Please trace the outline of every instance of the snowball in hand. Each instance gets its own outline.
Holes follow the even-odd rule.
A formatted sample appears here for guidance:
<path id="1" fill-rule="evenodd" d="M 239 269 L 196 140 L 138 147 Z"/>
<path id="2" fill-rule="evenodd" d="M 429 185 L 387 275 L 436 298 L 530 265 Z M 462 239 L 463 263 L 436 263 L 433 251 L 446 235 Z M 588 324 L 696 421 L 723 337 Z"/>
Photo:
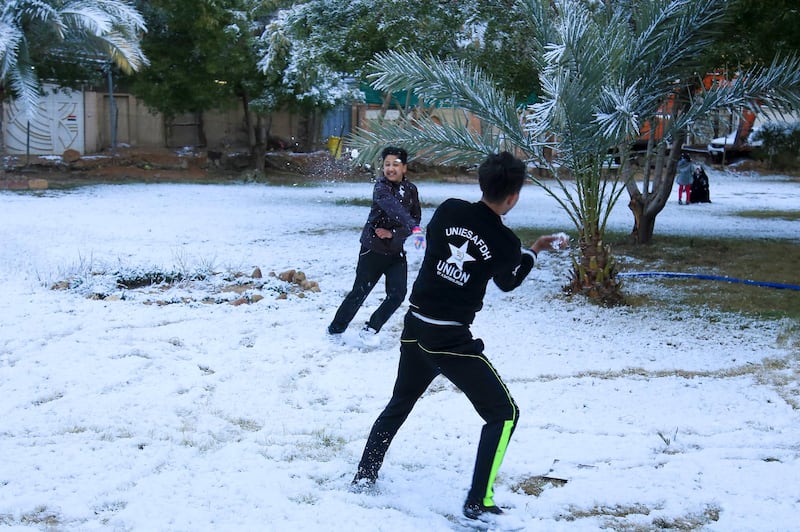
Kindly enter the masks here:
<path id="1" fill-rule="evenodd" d="M 561 232 L 550 235 L 554 238 L 551 243 L 551 247 L 555 250 L 560 250 L 567 249 L 569 244 L 570 239 L 568 235 L 564 232 Z"/>

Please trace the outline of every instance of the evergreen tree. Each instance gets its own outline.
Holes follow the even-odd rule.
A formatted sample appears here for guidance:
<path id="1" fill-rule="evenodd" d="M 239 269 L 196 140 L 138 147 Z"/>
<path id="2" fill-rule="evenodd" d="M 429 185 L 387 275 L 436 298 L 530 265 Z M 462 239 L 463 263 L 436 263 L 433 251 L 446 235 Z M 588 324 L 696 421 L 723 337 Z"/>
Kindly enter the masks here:
<path id="1" fill-rule="evenodd" d="M 248 102 L 248 93 L 257 90 L 260 75 L 257 71 L 253 45 L 250 5 L 246 0 L 139 0 L 139 5 L 150 29 L 141 44 L 150 59 L 150 67 L 129 80 L 131 92 L 153 109 L 163 113 L 167 121 L 185 113 L 193 113 L 197 119 L 197 134 L 200 145 L 207 145 L 203 119 L 203 114 L 206 110 L 223 108 L 240 99 Z"/>
<path id="2" fill-rule="evenodd" d="M 358 89 L 365 78 L 365 67 L 375 54 L 392 50 L 410 50 L 440 58 L 469 59 L 483 66 L 521 102 L 531 97 L 531 81 L 536 75 L 533 63 L 524 61 L 530 46 L 527 27 L 519 23 L 514 0 L 487 2 L 480 0 L 443 1 L 434 0 L 310 0 L 296 3 L 277 11 L 261 36 L 259 67 L 268 80 L 264 92 L 254 101 L 263 116 L 277 109 L 287 109 L 310 117 L 308 123 L 325 110 L 361 99 L 363 95 Z M 408 96 L 396 100 L 394 92 L 383 93 L 383 112 L 392 106 L 403 114 L 412 115 L 429 112 L 429 109 L 411 107 L 421 104 Z"/>
<path id="3" fill-rule="evenodd" d="M 417 49 L 434 50 L 438 55 L 453 44 L 454 27 L 459 27 L 454 19 L 460 11 L 450 4 L 431 0 L 417 2 L 410 0 L 309 0 L 279 11 L 262 34 L 259 68 L 272 80 L 266 101 L 274 105 L 286 105 L 293 109 L 328 109 L 359 96 L 353 86 L 363 78 L 363 68 L 376 52 L 392 49 Z"/>
<path id="4" fill-rule="evenodd" d="M 772 0 L 768 2 L 761 0 L 733 0 L 726 15 L 724 30 L 713 46 L 706 50 L 706 61 L 710 68 L 726 68 L 734 70 L 770 63 L 774 57 L 780 54 L 800 53 L 800 6 L 796 0 Z"/>

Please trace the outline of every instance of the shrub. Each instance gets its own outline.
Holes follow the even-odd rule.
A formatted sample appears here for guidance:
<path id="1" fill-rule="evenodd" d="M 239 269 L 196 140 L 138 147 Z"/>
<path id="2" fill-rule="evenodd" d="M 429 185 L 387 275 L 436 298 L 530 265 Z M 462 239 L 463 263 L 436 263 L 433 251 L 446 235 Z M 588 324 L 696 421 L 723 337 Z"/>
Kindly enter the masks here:
<path id="1" fill-rule="evenodd" d="M 750 143 L 761 141 L 761 145 L 759 149 L 760 155 L 766 159 L 770 168 L 787 168 L 797 166 L 800 150 L 800 122 L 789 123 L 785 122 L 767 122 L 750 136 Z"/>

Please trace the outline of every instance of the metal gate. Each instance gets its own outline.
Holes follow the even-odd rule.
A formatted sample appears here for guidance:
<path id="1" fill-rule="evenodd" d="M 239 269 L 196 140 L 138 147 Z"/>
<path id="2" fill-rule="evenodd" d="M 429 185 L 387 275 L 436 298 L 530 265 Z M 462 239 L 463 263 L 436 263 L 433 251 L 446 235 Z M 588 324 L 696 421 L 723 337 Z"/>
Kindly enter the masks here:
<path id="1" fill-rule="evenodd" d="M 45 94 L 42 98 L 34 118 L 30 122 L 14 100 L 5 106 L 6 114 L 4 122 L 6 126 L 5 146 L 7 153 L 43 155 L 47 154 L 60 155 L 67 149 L 73 149 L 83 154 L 85 149 L 84 134 L 84 101 L 82 91 L 73 91 L 57 90 L 51 85 L 45 85 Z"/>
<path id="2" fill-rule="evenodd" d="M 331 137 L 336 137 L 340 138 L 351 133 L 352 122 L 351 109 L 351 105 L 343 105 L 329 111 L 324 115 L 322 127 L 322 139 L 326 141 Z"/>

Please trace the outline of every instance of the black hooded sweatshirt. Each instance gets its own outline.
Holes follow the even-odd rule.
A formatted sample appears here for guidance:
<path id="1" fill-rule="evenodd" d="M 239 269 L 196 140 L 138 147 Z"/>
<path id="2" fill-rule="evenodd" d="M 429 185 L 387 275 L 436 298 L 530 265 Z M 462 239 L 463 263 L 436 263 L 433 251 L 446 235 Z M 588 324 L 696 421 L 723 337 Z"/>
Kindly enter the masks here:
<path id="1" fill-rule="evenodd" d="M 491 278 L 502 291 L 511 291 L 521 284 L 534 265 L 535 253 L 528 249 L 522 249 L 520 239 L 503 223 L 502 218 L 483 202 L 470 203 L 459 199 L 448 199 L 437 208 L 427 228 L 426 237 L 426 252 L 410 297 L 411 310 L 424 317 L 443 322 L 453 322 L 470 326 L 476 314 L 482 307 L 487 284 Z"/>

